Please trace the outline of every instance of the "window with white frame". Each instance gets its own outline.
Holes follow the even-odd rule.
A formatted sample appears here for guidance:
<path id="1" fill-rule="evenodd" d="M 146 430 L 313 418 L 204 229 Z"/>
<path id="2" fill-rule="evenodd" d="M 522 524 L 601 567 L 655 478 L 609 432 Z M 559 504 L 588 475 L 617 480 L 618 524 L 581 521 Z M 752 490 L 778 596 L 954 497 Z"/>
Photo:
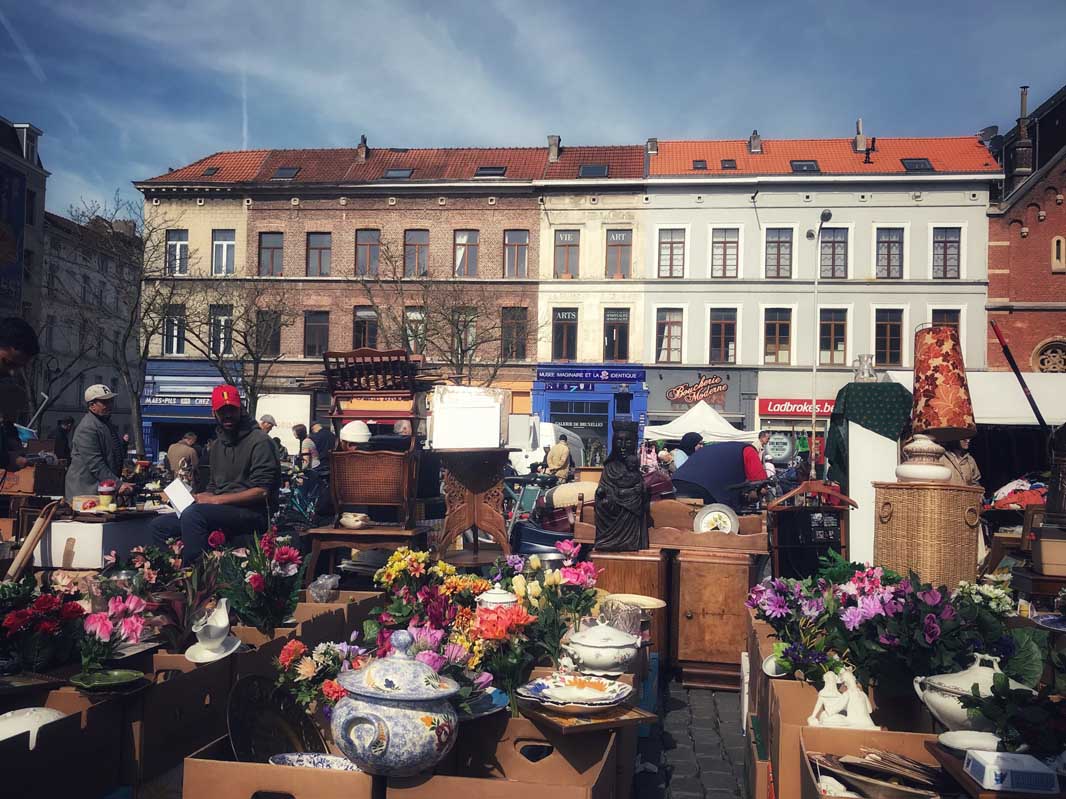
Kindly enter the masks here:
<path id="1" fill-rule="evenodd" d="M 212 274 L 217 276 L 232 275 L 235 271 L 235 231 L 231 229 L 212 230 Z"/>
<path id="2" fill-rule="evenodd" d="M 903 362 L 902 353 L 903 331 L 903 309 L 875 309 L 875 363 L 878 367 L 901 366 Z"/>
<path id="3" fill-rule="evenodd" d="M 823 365 L 846 365 L 846 351 L 847 309 L 832 309 L 820 309 L 819 327 L 819 363 Z"/>
<path id="4" fill-rule="evenodd" d="M 766 308 L 764 312 L 764 363 L 774 365 L 788 365 L 791 361 L 791 319 L 792 313 L 790 308 Z"/>
<path id="5" fill-rule="evenodd" d="M 187 275 L 189 254 L 188 229 L 171 229 L 166 231 L 166 258 L 165 267 L 167 275 Z"/>
<path id="6" fill-rule="evenodd" d="M 682 355 L 683 310 L 678 308 L 661 308 L 656 311 L 656 338 L 655 353 L 656 363 L 682 363 Z"/>
<path id="7" fill-rule="evenodd" d="M 877 254 L 876 271 L 876 279 L 903 279 L 903 262 L 904 228 L 878 228 L 876 235 L 876 250 Z"/>
<path id="8" fill-rule="evenodd" d="M 790 278 L 792 269 L 793 233 L 793 228 L 768 228 L 766 232 L 765 261 L 765 278 Z"/>
<path id="9" fill-rule="evenodd" d="M 663 278 L 682 278 L 684 274 L 685 244 L 685 229 L 660 229 L 659 234 L 658 277 Z"/>
<path id="10" fill-rule="evenodd" d="M 164 355 L 183 355 L 185 351 L 186 327 L 186 313 L 184 305 L 169 305 L 166 310 L 166 314 L 164 322 L 164 346 L 163 351 Z"/>
<path id="11" fill-rule="evenodd" d="M 233 305 L 210 305 L 209 311 L 210 335 L 210 347 L 211 353 L 217 356 L 231 355 L 233 351 Z"/>
<path id="12" fill-rule="evenodd" d="M 736 364 L 737 325 L 737 308 L 711 308 L 709 314 L 710 337 L 709 360 L 710 364 Z"/>
<path id="13" fill-rule="evenodd" d="M 846 279 L 848 274 L 848 236 L 849 232 L 847 228 L 822 228 L 820 242 L 820 278 L 833 278 Z"/>

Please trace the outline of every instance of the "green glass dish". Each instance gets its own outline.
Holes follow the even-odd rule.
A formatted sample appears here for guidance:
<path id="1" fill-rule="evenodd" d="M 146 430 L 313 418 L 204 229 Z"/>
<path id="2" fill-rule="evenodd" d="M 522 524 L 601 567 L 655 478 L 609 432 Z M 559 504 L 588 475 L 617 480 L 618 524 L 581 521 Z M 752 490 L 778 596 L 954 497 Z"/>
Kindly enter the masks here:
<path id="1" fill-rule="evenodd" d="M 144 672 L 126 669 L 107 669 L 98 671 L 83 672 L 72 676 L 69 681 L 72 685 L 87 690 L 96 690 L 114 688 L 130 684 L 144 677 Z"/>

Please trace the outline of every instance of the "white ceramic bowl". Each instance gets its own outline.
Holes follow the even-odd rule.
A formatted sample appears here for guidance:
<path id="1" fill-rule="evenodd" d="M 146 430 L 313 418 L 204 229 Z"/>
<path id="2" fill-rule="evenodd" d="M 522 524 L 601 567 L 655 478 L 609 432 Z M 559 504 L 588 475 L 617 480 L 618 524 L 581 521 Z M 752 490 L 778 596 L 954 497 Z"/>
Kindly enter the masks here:
<path id="1" fill-rule="evenodd" d="M 35 749 L 37 734 L 40 727 L 48 723 L 65 717 L 66 714 L 52 708 L 40 707 L 15 710 L 0 715 L 0 740 L 10 738 L 25 732 L 29 731 L 29 749 Z"/>

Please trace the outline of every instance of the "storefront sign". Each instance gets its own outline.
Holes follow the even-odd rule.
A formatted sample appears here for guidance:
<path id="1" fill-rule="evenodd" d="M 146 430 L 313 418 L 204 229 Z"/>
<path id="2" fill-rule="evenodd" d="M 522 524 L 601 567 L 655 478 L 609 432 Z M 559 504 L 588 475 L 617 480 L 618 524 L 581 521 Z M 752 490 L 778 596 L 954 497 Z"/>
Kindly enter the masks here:
<path id="1" fill-rule="evenodd" d="M 666 390 L 666 398 L 671 402 L 677 402 L 691 404 L 710 398 L 714 395 L 723 394 L 728 391 L 729 386 L 725 383 L 719 375 L 702 376 L 697 383 L 681 383 Z M 711 403 L 717 405 L 724 405 L 724 400 Z"/>
<path id="2" fill-rule="evenodd" d="M 644 369 L 628 367 L 604 366 L 578 366 L 572 367 L 558 366 L 541 366 L 537 368 L 536 380 L 541 381 L 548 381 L 572 383 L 577 382 L 603 382 L 644 383 L 646 373 Z"/>
<path id="3" fill-rule="evenodd" d="M 759 415 L 764 418 L 773 417 L 810 417 L 812 412 L 812 401 L 808 399 L 759 398 Z M 831 416 L 835 404 L 835 399 L 819 399 L 817 403 L 817 416 Z"/>
<path id="4" fill-rule="evenodd" d="M 777 432 L 772 433 L 767 444 L 767 450 L 772 460 L 782 460 L 786 458 L 791 454 L 792 448 L 792 444 L 790 436 L 785 433 Z"/>
<path id="5" fill-rule="evenodd" d="M 211 397 L 165 396 L 156 395 L 146 397 L 142 400 L 142 404 L 146 406 L 198 406 L 211 407 Z"/>

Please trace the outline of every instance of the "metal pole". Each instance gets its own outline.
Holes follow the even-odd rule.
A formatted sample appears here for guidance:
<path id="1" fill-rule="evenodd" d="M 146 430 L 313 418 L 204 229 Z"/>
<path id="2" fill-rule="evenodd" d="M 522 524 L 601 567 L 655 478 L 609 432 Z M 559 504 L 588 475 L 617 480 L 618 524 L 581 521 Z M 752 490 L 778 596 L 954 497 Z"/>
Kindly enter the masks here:
<path id="1" fill-rule="evenodd" d="M 811 395 L 812 399 L 810 453 L 812 478 L 817 478 L 817 459 L 816 455 L 817 441 L 817 378 L 820 355 L 820 313 L 818 305 L 820 278 L 820 235 L 825 223 L 833 217 L 828 208 L 821 211 L 819 224 L 815 238 L 816 246 L 816 256 L 814 262 L 813 309 L 814 347 L 812 361 L 812 374 Z"/>
<path id="2" fill-rule="evenodd" d="M 1046 434 L 1050 434 L 1050 428 L 1041 413 L 1021 372 L 997 323 L 994 319 L 990 319 L 989 323 L 1002 349 L 1004 356 L 1018 381 L 1022 390 L 1032 409 L 1042 431 Z"/>

